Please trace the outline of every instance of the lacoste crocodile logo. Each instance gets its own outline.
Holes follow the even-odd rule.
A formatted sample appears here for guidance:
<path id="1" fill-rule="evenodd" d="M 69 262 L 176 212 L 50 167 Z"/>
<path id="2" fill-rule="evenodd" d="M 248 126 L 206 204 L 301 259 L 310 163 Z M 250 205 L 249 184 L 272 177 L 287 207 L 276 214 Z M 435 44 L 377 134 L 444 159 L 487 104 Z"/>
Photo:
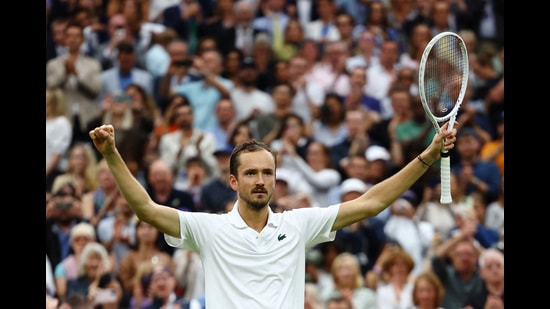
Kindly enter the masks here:
<path id="1" fill-rule="evenodd" d="M 280 241 L 286 238 L 286 234 L 279 234 L 278 237 L 278 241 Z"/>

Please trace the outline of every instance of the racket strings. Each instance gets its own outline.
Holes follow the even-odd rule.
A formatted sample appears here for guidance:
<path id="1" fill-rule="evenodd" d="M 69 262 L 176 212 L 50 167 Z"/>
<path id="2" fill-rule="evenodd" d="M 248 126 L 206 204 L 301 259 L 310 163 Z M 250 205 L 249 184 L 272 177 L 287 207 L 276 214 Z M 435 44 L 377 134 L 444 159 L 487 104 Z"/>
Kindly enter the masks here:
<path id="1" fill-rule="evenodd" d="M 459 39 L 454 36 L 448 36 L 439 40 L 433 47 L 428 55 L 424 76 L 424 89 L 429 107 L 432 114 L 436 117 L 445 117 L 450 114 L 458 100 L 461 91 L 463 75 L 462 69 L 465 64 L 461 63 L 467 59 L 463 54 L 463 49 L 461 48 Z"/>

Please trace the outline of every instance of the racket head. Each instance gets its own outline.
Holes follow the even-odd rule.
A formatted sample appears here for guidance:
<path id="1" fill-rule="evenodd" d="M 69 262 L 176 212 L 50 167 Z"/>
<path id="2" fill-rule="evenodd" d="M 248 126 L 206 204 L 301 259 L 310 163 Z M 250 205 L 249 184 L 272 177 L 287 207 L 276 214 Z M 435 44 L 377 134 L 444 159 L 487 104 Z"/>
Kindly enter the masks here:
<path id="1" fill-rule="evenodd" d="M 455 33 L 447 31 L 440 33 L 433 37 L 424 49 L 419 66 L 419 92 L 422 104 L 428 116 L 439 133 L 440 130 L 440 123 L 450 120 L 449 129 L 451 129 L 467 89 L 469 70 L 467 49 L 465 44 L 461 37 Z"/>

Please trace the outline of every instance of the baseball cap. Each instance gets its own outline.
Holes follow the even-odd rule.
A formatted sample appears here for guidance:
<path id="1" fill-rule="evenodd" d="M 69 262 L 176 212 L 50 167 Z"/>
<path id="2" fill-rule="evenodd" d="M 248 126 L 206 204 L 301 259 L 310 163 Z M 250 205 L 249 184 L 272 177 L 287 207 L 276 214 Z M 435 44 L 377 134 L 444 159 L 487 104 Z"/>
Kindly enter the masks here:
<path id="1" fill-rule="evenodd" d="M 365 154 L 366 159 L 370 162 L 374 161 L 379 160 L 389 161 L 391 158 L 389 151 L 385 148 L 381 146 L 377 145 L 371 145 L 366 149 Z"/>
<path id="2" fill-rule="evenodd" d="M 239 67 L 239 68 L 243 69 L 244 68 L 255 68 L 256 66 L 254 58 L 250 57 L 244 57 L 241 61 Z"/>
<path id="3" fill-rule="evenodd" d="M 346 194 L 350 192 L 357 192 L 362 194 L 362 193 L 366 192 L 368 188 L 366 184 L 361 180 L 356 178 L 348 178 L 341 183 L 340 188 L 340 194 L 342 195 Z"/>
<path id="4" fill-rule="evenodd" d="M 217 157 L 217 156 L 224 155 L 228 155 L 228 156 L 232 154 L 233 149 L 234 148 L 228 145 L 223 145 L 225 146 L 216 149 L 213 153 L 213 155 Z"/>
<path id="5" fill-rule="evenodd" d="M 276 181 L 281 181 L 287 183 L 285 184 L 289 184 L 290 180 L 290 172 L 284 169 L 280 168 L 276 170 Z"/>

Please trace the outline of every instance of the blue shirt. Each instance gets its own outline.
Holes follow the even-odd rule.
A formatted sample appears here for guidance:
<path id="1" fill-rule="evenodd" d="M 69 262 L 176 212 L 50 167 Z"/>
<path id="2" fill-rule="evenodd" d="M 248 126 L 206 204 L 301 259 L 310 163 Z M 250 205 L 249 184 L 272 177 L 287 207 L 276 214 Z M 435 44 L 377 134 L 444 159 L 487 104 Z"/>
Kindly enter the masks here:
<path id="1" fill-rule="evenodd" d="M 188 98 L 193 109 L 193 116 L 194 118 L 193 127 L 205 130 L 216 125 L 218 120 L 215 116 L 215 111 L 217 104 L 221 97 L 221 93 L 213 86 L 205 87 L 204 80 L 199 81 L 193 81 L 175 87 L 174 91 L 179 94 L 183 94 Z M 218 82 L 222 84 L 230 91 L 233 87 L 233 83 L 231 80 L 221 77 L 217 77 Z"/>

